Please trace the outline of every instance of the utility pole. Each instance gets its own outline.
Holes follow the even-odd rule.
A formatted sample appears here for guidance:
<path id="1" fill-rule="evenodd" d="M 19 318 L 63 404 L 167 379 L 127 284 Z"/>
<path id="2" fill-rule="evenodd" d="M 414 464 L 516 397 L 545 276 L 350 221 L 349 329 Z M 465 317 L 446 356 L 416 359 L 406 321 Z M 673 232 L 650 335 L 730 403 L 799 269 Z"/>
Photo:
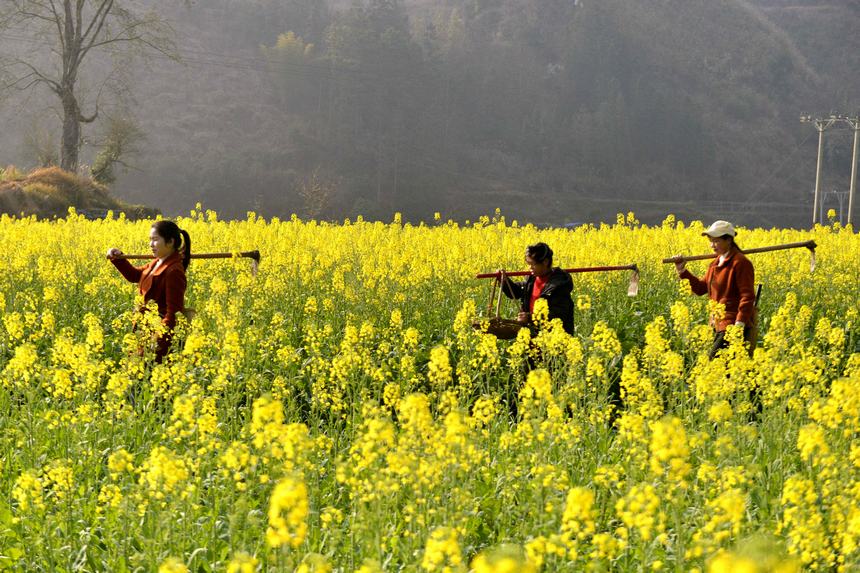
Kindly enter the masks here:
<path id="1" fill-rule="evenodd" d="M 854 133 L 852 161 L 851 176 L 848 205 L 847 224 L 851 226 L 852 222 L 853 205 L 857 182 L 858 156 L 858 147 L 860 147 L 860 115 L 845 118 L 845 120 L 850 126 Z"/>
<path id="2" fill-rule="evenodd" d="M 818 154 L 816 173 L 816 180 L 814 194 L 814 201 L 812 217 L 812 224 L 814 228 L 819 209 L 818 209 L 820 190 L 820 180 L 823 157 L 823 148 L 824 132 L 831 127 L 838 121 L 843 118 L 835 114 L 831 114 L 829 118 L 814 118 L 808 115 L 802 115 L 799 120 L 803 123 L 812 122 L 819 133 Z"/>

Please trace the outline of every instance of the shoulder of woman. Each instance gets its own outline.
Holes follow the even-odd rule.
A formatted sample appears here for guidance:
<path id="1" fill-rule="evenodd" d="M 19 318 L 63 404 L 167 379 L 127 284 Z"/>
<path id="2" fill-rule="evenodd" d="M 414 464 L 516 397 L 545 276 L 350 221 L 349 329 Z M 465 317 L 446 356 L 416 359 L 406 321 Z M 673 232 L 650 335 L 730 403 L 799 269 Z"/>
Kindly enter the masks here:
<path id="1" fill-rule="evenodd" d="M 172 278 L 176 278 L 180 277 L 184 280 L 186 276 L 186 272 L 180 260 L 171 264 L 165 269 L 163 274 Z"/>
<path id="2" fill-rule="evenodd" d="M 741 252 L 737 252 L 735 255 L 737 265 L 750 266 L 751 268 L 752 263 L 749 259 L 745 254 Z"/>

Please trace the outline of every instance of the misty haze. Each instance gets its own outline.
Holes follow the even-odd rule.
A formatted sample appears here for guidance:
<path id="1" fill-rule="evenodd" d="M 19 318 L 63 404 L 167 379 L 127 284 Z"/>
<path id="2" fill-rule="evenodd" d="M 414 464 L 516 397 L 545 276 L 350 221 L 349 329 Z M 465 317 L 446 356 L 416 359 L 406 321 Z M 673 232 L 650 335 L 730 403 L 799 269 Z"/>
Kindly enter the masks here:
<path id="1" fill-rule="evenodd" d="M 129 9 L 155 26 L 156 47 L 106 45 L 87 54 L 77 78 L 76 95 L 84 122 L 80 124 L 78 172 L 104 176 L 112 197 L 174 215 L 186 213 L 199 202 L 227 218 L 243 218 L 248 210 L 269 217 L 298 216 L 334 220 L 359 216 L 389 220 L 398 211 L 409 221 L 431 220 L 436 212 L 459 221 L 500 210 L 510 218 L 554 225 L 612 220 L 617 212 L 634 211 L 642 222 L 659 222 L 668 212 L 687 219 L 728 218 L 742 225 L 808 226 L 811 217 L 818 141 L 814 125 L 799 122 L 800 114 L 855 114 L 860 107 L 860 9 L 857 2 L 817 0 L 630 1 L 620 0 L 366 0 L 357 2 L 313 0 L 199 0 L 195 2 L 128 2 Z M 15 63 L 23 59 L 47 74 L 58 69 L 57 38 L 47 29 L 0 19 L 0 134 L 0 166 L 14 165 L 21 172 L 62 162 L 63 105 L 48 84 L 20 81 L 30 70 Z M 822 210 L 846 208 L 853 140 L 847 125 L 827 131 L 822 168 Z"/>

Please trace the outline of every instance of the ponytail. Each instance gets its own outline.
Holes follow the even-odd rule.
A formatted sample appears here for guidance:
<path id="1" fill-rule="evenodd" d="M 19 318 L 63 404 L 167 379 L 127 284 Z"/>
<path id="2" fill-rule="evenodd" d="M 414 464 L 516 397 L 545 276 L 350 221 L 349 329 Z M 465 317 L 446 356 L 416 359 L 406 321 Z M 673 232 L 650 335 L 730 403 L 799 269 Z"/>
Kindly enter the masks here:
<path id="1" fill-rule="evenodd" d="M 181 240 L 179 249 L 182 253 L 183 258 L 182 262 L 184 269 L 187 269 L 190 263 L 191 255 L 191 240 L 188 232 L 184 230 L 180 230 L 180 238 Z"/>
<path id="2" fill-rule="evenodd" d="M 727 234 L 722 236 L 722 238 L 729 240 L 731 242 L 731 246 L 739 253 L 743 253 L 743 251 L 740 247 L 736 242 L 735 240 L 735 236 Z"/>

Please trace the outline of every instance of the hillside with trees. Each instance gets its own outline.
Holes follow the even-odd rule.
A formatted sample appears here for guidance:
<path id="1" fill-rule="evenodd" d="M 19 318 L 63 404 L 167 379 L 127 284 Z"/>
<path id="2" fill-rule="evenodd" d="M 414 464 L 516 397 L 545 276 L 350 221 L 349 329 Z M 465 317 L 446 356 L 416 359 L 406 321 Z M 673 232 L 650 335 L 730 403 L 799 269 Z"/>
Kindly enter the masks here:
<path id="1" fill-rule="evenodd" d="M 395 210 L 414 220 L 431 218 L 434 212 L 461 220 L 500 209 L 510 217 L 548 223 L 608 220 L 618 211 L 635 210 L 643 221 L 658 220 L 669 211 L 684 217 L 732 216 L 743 224 L 804 225 L 810 212 L 815 156 L 814 129 L 797 121 L 801 112 L 855 111 L 860 101 L 855 71 L 859 41 L 848 32 L 860 19 L 851 3 L 774 0 L 648 0 L 644 2 L 547 0 L 368 0 L 353 2 L 242 0 L 171 3 L 156 0 L 149 3 L 173 29 L 177 62 L 160 53 L 126 65 L 123 87 L 104 107 L 106 117 L 133 122 L 141 137 L 114 170 L 116 194 L 132 202 L 156 205 L 167 213 L 188 211 L 197 201 L 230 217 L 254 210 L 268 216 L 389 217 Z M 36 151 L 56 142 L 58 128 L 47 97 L 3 99 L 0 115 L 10 128 L 0 135 L 0 163 L 37 164 Z M 846 184 L 851 149 L 835 134 L 827 147 L 827 184 Z M 85 132 L 81 158 L 91 166 L 110 138 L 109 122 L 98 121 Z M 11 41 L 9 31 L 0 33 L 0 43 Z M 84 97 L 97 98 L 93 85 Z"/>

